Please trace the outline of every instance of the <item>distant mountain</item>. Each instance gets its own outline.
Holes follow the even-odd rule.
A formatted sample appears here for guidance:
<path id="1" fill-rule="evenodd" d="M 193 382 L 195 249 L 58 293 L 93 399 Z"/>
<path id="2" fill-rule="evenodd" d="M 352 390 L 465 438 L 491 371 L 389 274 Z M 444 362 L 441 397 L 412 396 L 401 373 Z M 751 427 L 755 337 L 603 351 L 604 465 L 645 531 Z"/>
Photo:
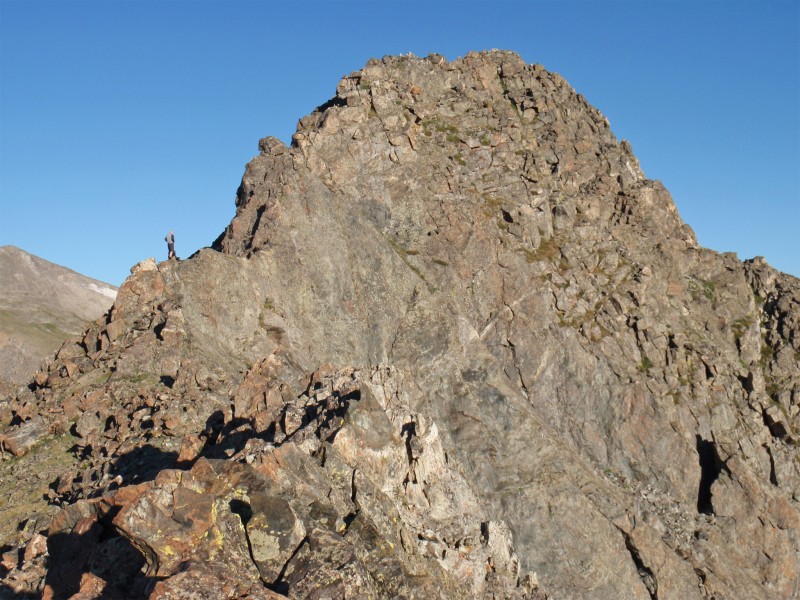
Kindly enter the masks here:
<path id="1" fill-rule="evenodd" d="M 89 323 L 99 317 L 110 308 L 116 296 L 117 288 L 30 254 L 14 246 L 2 246 L 0 250 L 0 392 L 27 382 L 48 355 L 56 351 L 67 337 L 81 334 Z"/>

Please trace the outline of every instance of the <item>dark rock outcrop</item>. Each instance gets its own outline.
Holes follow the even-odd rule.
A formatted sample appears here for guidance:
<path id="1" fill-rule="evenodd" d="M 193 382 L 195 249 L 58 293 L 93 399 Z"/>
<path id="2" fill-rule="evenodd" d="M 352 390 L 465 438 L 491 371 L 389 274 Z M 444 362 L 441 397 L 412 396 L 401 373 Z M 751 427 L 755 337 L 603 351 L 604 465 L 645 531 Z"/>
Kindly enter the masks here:
<path id="1" fill-rule="evenodd" d="M 616 140 L 604 118 L 558 76 L 496 50 L 448 63 L 440 58 L 386 57 L 341 80 L 335 97 L 300 122 L 291 147 L 266 137 L 243 175 L 234 218 L 212 248 L 180 263 L 140 263 L 122 287 L 112 310 L 77 342 L 65 344 L 31 391 L 17 396 L 3 434 L 10 441 L 33 423 L 46 423 L 53 440 L 2 464 L 8 587 L 59 596 L 99 597 L 98 589 L 135 589 L 156 598 L 201 597 L 203 590 L 219 590 L 219 597 L 332 597 L 791 598 L 798 594 L 800 339 L 800 282 L 757 259 L 746 261 L 700 248 L 661 183 L 645 178 L 628 144 Z M 140 557 L 114 573 L 99 566 L 128 552 Z M 50 503 L 31 501 L 31 491 L 42 488 Z"/>

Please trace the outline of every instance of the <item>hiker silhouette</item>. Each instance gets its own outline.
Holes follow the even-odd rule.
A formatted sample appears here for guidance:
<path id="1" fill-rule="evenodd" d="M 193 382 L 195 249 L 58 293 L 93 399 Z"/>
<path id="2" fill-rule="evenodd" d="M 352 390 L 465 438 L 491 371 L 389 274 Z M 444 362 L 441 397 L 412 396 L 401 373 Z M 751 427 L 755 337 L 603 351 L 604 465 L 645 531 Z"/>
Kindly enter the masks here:
<path id="1" fill-rule="evenodd" d="M 171 229 L 169 233 L 165 238 L 166 243 L 167 241 L 168 251 L 168 260 L 178 260 L 178 257 L 176 255 L 174 247 L 175 242 L 174 233 Z"/>

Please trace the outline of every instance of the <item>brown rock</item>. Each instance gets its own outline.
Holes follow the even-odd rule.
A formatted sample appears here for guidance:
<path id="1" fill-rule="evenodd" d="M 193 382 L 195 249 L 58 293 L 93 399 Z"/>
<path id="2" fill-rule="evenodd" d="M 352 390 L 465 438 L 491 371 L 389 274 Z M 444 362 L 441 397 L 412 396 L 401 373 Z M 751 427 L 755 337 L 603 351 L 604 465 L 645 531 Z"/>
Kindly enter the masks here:
<path id="1" fill-rule="evenodd" d="M 247 520 L 246 529 L 251 554 L 261 576 L 265 581 L 274 582 L 278 580 L 282 570 L 304 539 L 306 533 L 303 523 L 297 518 L 288 502 L 282 498 L 258 493 L 250 496 L 250 509 L 253 515 Z"/>
<path id="2" fill-rule="evenodd" d="M 81 576 L 80 587 L 77 594 L 71 596 L 71 600 L 93 600 L 105 597 L 104 593 L 106 586 L 106 582 L 92 573 L 85 573 Z"/>
<path id="3" fill-rule="evenodd" d="M 6 451 L 10 452 L 16 456 L 21 456 L 30 450 L 33 446 L 47 435 L 48 431 L 48 427 L 44 418 L 38 416 L 13 428 L 0 436 L 0 445 Z"/>
<path id="4" fill-rule="evenodd" d="M 81 422 L 85 437 L 73 453 L 53 455 L 42 443 L 42 461 L 63 461 L 53 476 L 74 467 L 81 495 L 103 495 L 118 475 L 147 484 L 95 503 L 104 537 L 118 528 L 142 556 L 162 595 L 210 586 L 232 595 L 258 595 L 268 587 L 290 596 L 505 598 L 791 597 L 799 575 L 797 557 L 800 416 L 800 282 L 756 261 L 701 249 L 662 184 L 644 176 L 629 144 L 615 139 L 606 119 L 560 77 L 507 52 L 471 53 L 457 61 L 387 56 L 342 79 L 335 98 L 301 120 L 290 147 L 267 137 L 246 169 L 236 199 L 236 216 L 215 243 L 188 260 L 140 264 L 121 288 L 108 324 L 99 322 L 49 366 L 42 387 L 12 399 L 14 419 L 73 414 L 74 398 L 97 399 L 81 409 L 110 427 L 103 434 Z M 78 506 L 53 520 L 74 526 L 88 509 Z M 5 482 L 18 474 L 8 460 L 0 465 Z M 48 565 L 53 578 L 67 557 L 63 552 Z M 81 367 L 72 379 L 64 368 L 66 359 Z"/>
<path id="5" fill-rule="evenodd" d="M 188 434 L 183 437 L 181 444 L 180 451 L 176 461 L 180 464 L 188 464 L 197 459 L 205 446 L 205 441 L 199 437 Z"/>
<path id="6" fill-rule="evenodd" d="M 79 437 L 86 438 L 91 434 L 102 431 L 103 425 L 99 416 L 97 413 L 91 411 L 87 411 L 80 416 L 75 426 L 75 431 Z"/>
<path id="7" fill-rule="evenodd" d="M 47 552 L 47 539 L 40 534 L 36 533 L 27 544 L 24 551 L 23 560 L 27 562 Z"/>
<path id="8" fill-rule="evenodd" d="M 10 571 L 18 566 L 20 561 L 20 549 L 14 548 L 3 553 L 0 556 L 0 563 L 6 570 Z"/>

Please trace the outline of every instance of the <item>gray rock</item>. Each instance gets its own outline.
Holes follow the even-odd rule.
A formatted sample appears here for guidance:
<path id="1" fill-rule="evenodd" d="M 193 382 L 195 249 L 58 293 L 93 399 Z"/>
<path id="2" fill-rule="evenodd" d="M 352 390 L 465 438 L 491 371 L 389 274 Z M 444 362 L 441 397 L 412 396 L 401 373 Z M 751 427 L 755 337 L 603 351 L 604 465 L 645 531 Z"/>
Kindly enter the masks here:
<path id="1" fill-rule="evenodd" d="M 241 596 L 259 589 L 301 598 L 312 594 L 439 597 L 790 598 L 797 594 L 800 377 L 800 282 L 757 259 L 745 262 L 701 248 L 661 183 L 645 178 L 629 144 L 616 140 L 605 118 L 561 78 L 508 52 L 491 51 L 453 61 L 396 56 L 372 61 L 340 82 L 336 97 L 300 121 L 290 148 L 266 137 L 245 171 L 236 201 L 236 215 L 212 247 L 188 260 L 139 268 L 126 281 L 108 318 L 88 328 L 77 352 L 66 351 L 37 376 L 34 393 L 21 394 L 10 404 L 14 415 L 27 420 L 41 414 L 62 429 L 88 412 L 114 416 L 103 436 L 82 441 L 81 468 L 87 470 L 64 499 L 97 496 L 122 508 L 114 522 L 161 578 L 158 594 L 212 582 Z M 230 504 L 246 497 L 269 498 L 277 522 Z M 108 488 L 114 475 L 124 477 L 120 491 Z"/>

